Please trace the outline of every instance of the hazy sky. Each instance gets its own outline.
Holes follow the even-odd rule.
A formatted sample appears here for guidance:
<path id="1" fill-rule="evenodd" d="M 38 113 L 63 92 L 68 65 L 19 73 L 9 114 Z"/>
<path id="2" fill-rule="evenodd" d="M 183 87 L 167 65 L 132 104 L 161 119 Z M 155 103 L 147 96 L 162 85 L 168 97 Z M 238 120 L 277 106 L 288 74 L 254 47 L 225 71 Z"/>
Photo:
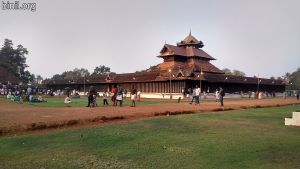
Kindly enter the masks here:
<path id="1" fill-rule="evenodd" d="M 1 2 L 0 17 L 0 39 L 2 45 L 5 38 L 11 39 L 15 45 L 21 44 L 28 49 L 30 53 L 27 57 L 28 68 L 32 73 L 41 75 L 45 77 L 51 77 L 55 74 L 76 68 L 87 68 L 91 73 L 97 65 L 107 65 L 113 71 L 120 73 L 134 72 L 162 62 L 162 59 L 156 57 L 165 42 L 172 45 L 186 37 L 191 29 L 194 36 L 199 40 L 203 41 L 205 45 L 202 49 L 218 60 L 210 62 L 221 69 L 224 68 L 237 69 L 245 72 L 247 76 L 259 75 L 263 77 L 278 76 L 282 75 L 286 72 L 292 72 L 300 67 L 300 0 L 183 0 L 84 0 L 52 0 L 48 1 L 28 0 L 19 3 L 27 2 L 36 3 L 36 11 L 32 12 L 28 10 L 2 10 L 3 1 Z"/>

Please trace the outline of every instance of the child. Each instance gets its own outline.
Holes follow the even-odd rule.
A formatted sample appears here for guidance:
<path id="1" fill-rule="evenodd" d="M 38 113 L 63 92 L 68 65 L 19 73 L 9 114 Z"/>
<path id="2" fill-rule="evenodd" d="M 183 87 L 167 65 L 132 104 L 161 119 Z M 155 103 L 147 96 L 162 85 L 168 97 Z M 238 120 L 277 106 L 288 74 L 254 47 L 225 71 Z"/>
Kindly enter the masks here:
<path id="1" fill-rule="evenodd" d="M 109 105 L 107 100 L 108 94 L 105 90 L 103 93 L 103 106 L 108 105 Z"/>
<path id="2" fill-rule="evenodd" d="M 67 104 L 71 103 L 71 99 L 67 96 L 64 101 L 65 104 Z"/>
<path id="3" fill-rule="evenodd" d="M 135 107 L 136 106 L 135 102 L 137 91 L 134 87 L 135 86 L 132 86 L 131 93 L 131 98 L 132 104 L 131 102 L 131 107 Z"/>

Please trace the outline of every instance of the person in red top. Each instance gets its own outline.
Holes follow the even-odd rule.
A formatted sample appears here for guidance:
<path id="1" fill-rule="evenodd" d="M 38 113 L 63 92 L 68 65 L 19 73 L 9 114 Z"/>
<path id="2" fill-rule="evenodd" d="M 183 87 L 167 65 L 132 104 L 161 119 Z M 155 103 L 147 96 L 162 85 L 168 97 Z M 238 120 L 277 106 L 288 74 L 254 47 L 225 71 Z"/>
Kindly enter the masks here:
<path id="1" fill-rule="evenodd" d="M 113 103 L 114 106 L 116 106 L 116 100 L 117 90 L 116 85 L 114 85 L 111 91 L 113 95 L 111 99 Z"/>

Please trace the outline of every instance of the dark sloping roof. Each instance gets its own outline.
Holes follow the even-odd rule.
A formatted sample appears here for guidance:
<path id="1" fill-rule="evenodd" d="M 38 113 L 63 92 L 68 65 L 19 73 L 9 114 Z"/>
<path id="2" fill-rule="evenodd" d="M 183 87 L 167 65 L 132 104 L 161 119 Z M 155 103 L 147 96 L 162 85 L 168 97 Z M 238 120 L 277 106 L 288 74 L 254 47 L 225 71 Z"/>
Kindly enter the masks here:
<path id="1" fill-rule="evenodd" d="M 173 80 L 186 80 L 184 79 L 191 80 L 204 80 L 209 82 L 220 83 L 227 83 L 250 84 L 258 84 L 259 80 L 259 84 L 268 85 L 286 85 L 280 80 L 274 80 L 262 78 L 246 77 L 234 76 L 230 76 L 223 74 L 205 73 L 202 75 L 198 72 L 191 72 L 183 70 L 172 70 L 171 73 L 165 70 L 160 72 L 148 72 L 136 73 L 116 74 L 111 77 L 105 76 L 101 76 L 86 78 L 86 84 L 90 84 L 113 83 L 120 83 L 149 82 L 162 81 L 166 81 L 170 80 L 170 75 Z M 84 84 L 84 78 L 80 78 L 75 80 L 49 80 L 43 81 L 44 84 L 53 85 L 61 85 Z M 181 76 L 178 76 L 180 71 Z"/>
<path id="2" fill-rule="evenodd" d="M 160 75 L 159 74 L 158 72 L 144 72 L 140 73 L 133 73 L 117 74 L 109 76 L 105 75 L 98 76 L 94 77 L 73 79 L 55 80 L 51 80 L 43 81 L 44 84 L 57 84 L 55 85 L 62 84 L 84 84 L 84 80 L 85 80 L 85 84 L 89 84 L 106 83 L 116 83 L 135 82 L 148 82 L 155 81 L 159 80 L 156 78 Z"/>
<path id="3" fill-rule="evenodd" d="M 157 57 L 163 57 L 171 55 L 176 55 L 186 57 L 201 57 L 210 60 L 217 60 L 211 56 L 201 49 L 200 49 L 189 47 L 183 48 L 185 47 L 180 47 L 167 44 L 166 43 L 160 52 L 160 55 Z M 168 50 L 168 52 L 164 52 L 166 51 L 167 48 Z"/>
<path id="4" fill-rule="evenodd" d="M 191 60 L 188 62 L 182 62 L 170 61 L 164 62 L 160 64 L 153 69 L 153 71 L 162 71 L 170 69 L 173 70 L 181 69 L 185 71 L 194 72 L 192 71 L 200 72 L 202 68 L 203 73 L 204 72 L 216 73 L 223 74 L 223 72 L 215 66 L 211 64 L 211 63 L 207 61 L 197 60 Z"/>
<path id="5" fill-rule="evenodd" d="M 212 82 L 229 83 L 234 83 L 251 84 L 258 84 L 259 81 L 259 84 L 270 85 L 285 85 L 283 81 L 281 80 L 274 80 L 262 78 L 248 77 L 235 76 L 222 74 L 213 74 L 207 73 L 203 75 L 208 82 Z"/>
<path id="6" fill-rule="evenodd" d="M 7 82 L 14 84 L 19 84 L 21 82 L 20 79 L 19 79 L 11 73 L 8 71 L 7 70 L 7 69 L 1 66 L 0 67 L 0 83 L 5 84 L 9 83 Z"/>

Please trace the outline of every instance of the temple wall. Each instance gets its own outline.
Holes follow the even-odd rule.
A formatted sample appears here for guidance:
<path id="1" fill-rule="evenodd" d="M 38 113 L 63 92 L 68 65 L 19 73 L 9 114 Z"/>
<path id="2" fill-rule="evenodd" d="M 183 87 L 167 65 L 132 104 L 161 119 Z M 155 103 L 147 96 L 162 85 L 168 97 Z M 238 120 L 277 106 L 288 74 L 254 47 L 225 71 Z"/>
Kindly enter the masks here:
<path id="1" fill-rule="evenodd" d="M 171 84 L 170 81 L 141 82 L 129 83 L 120 83 L 119 85 L 124 89 L 130 91 L 132 84 L 139 91 L 146 93 L 182 93 L 184 89 L 193 88 L 197 85 L 200 86 L 200 80 L 192 80 L 188 81 L 182 80 L 171 80 Z M 255 91 L 259 88 L 260 91 L 267 92 L 282 92 L 286 89 L 284 85 L 266 85 L 260 84 L 259 86 L 256 84 L 250 84 L 228 83 L 209 83 L 206 81 L 201 81 L 202 91 L 212 93 L 221 86 L 226 92 L 231 93 L 242 92 Z M 102 92 L 112 88 L 114 84 L 112 83 L 100 84 L 86 84 L 85 86 L 82 84 L 48 85 L 47 88 L 55 90 L 60 89 L 64 89 L 67 87 L 83 92 L 85 87 L 85 91 L 87 92 L 91 86 L 95 87 L 97 91 Z"/>

